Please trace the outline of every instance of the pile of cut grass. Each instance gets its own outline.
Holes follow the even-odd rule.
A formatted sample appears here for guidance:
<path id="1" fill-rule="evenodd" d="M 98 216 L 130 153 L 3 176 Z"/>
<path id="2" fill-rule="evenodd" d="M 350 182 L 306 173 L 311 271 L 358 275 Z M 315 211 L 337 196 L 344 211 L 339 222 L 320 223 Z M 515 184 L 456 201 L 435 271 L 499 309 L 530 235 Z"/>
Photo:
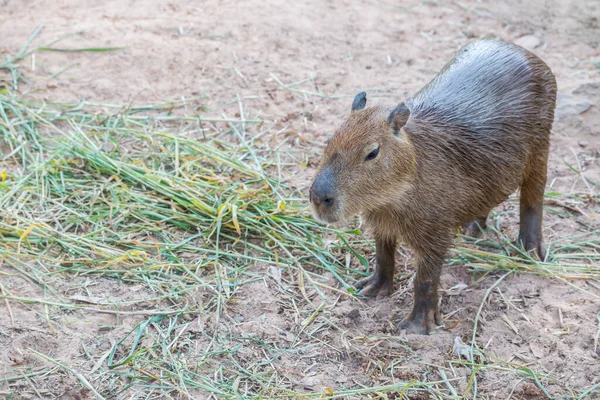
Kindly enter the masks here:
<path id="1" fill-rule="evenodd" d="M 6 301 L 45 306 L 47 323 L 53 324 L 53 313 L 62 309 L 101 312 L 103 307 L 89 307 L 63 295 L 54 285 L 54 277 L 61 274 L 101 277 L 145 285 L 156 297 L 110 305 L 124 316 L 139 303 L 155 304 L 168 299 L 170 307 L 147 310 L 140 315 L 150 315 L 138 325 L 130 353 L 120 354 L 125 345 L 116 343 L 99 382 L 112 381 L 115 375 L 136 380 L 127 390 L 144 383 L 144 378 L 120 371 L 122 365 L 131 366 L 133 371 L 146 371 L 140 365 L 147 361 L 163 372 L 160 382 L 177 381 L 183 393 L 190 388 L 201 388 L 220 397 L 237 396 L 237 390 L 222 387 L 193 368 L 176 368 L 166 360 L 147 360 L 147 352 L 134 352 L 141 336 L 148 334 L 148 324 L 168 320 L 166 337 L 186 324 L 180 318 L 187 314 L 220 314 L 223 307 L 243 284 L 258 279 L 270 266 L 292 272 L 298 283 L 288 290 L 299 290 L 306 299 L 325 298 L 322 291 L 332 289 L 322 273 L 327 272 L 337 280 L 339 287 L 333 289 L 349 295 L 348 277 L 365 272 L 346 266 L 346 255 L 355 252 L 348 242 L 361 231 L 345 233 L 318 226 L 307 214 L 305 201 L 293 188 L 269 176 L 267 170 L 276 171 L 282 167 L 275 161 L 282 158 L 248 146 L 241 126 L 253 122 L 219 118 L 188 117 L 175 115 L 194 100 L 140 107 L 118 108 L 86 104 L 35 104 L 17 100 L 9 91 L 0 94 L 0 131 L 4 146 L 11 150 L 4 157 L 5 180 L 0 184 L 0 206 L 4 213 L 0 225 L 0 256 L 4 264 L 39 286 L 40 297 L 26 298 L 13 295 L 7 290 L 1 295 Z M 199 126 L 216 122 L 226 123 L 239 134 L 239 143 L 221 140 L 222 131 L 209 132 Z M 210 294 L 201 308 L 188 305 L 187 293 L 202 290 Z M 328 246 L 323 240 L 324 231 L 342 239 Z M 161 392 L 174 387 L 158 385 L 147 390 Z M 88 378 L 83 385 L 88 388 L 95 379 Z"/>
<path id="2" fill-rule="evenodd" d="M 352 280 L 364 274 L 367 261 L 359 249 L 369 246 L 359 229 L 345 232 L 317 225 L 306 211 L 306 200 L 296 187 L 279 179 L 287 159 L 295 159 L 292 153 L 258 144 L 244 128 L 261 120 L 201 117 L 199 99 L 126 107 L 88 103 L 60 104 L 28 102 L 6 89 L 0 93 L 0 137 L 3 148 L 0 190 L 0 259 L 4 267 L 37 286 L 39 297 L 21 297 L 0 286 L 6 306 L 18 303 L 38 312 L 50 327 L 59 323 L 56 316 L 68 310 L 90 313 L 107 312 L 138 317 L 138 325 L 98 357 L 91 355 L 83 344 L 83 351 L 94 366 L 86 372 L 60 362 L 58 355 L 30 351 L 46 363 L 34 369 L 14 367 L 4 382 L 27 382 L 56 373 L 68 374 L 101 399 L 119 396 L 148 397 L 193 397 L 194 389 L 221 398 L 355 397 L 360 396 L 429 396 L 433 398 L 460 398 L 441 366 L 437 370 L 442 379 L 363 388 L 351 387 L 338 391 L 297 393 L 289 389 L 290 383 L 270 365 L 280 354 L 292 355 L 312 347 L 310 338 L 305 346 L 282 348 L 249 336 L 235 339 L 241 343 L 252 343 L 264 351 L 264 358 L 248 363 L 238 356 L 243 345 L 232 346 L 228 332 L 212 331 L 189 333 L 192 316 L 210 316 L 220 328 L 225 303 L 236 300 L 236 292 L 245 284 L 261 279 L 273 269 L 291 277 L 285 289 L 306 316 L 301 333 L 323 306 L 326 290 L 352 296 Z M 457 247 L 451 262 L 465 264 L 482 273 L 533 273 L 561 279 L 600 279 L 598 231 L 592 231 L 581 237 L 566 238 L 550 245 L 555 262 L 538 263 L 524 255 L 509 258 L 505 252 L 487 252 L 468 243 Z M 154 296 L 107 304 L 84 305 L 60 288 L 55 277 L 66 275 L 75 278 L 88 277 L 108 279 L 118 283 L 143 285 Z M 474 364 L 471 389 L 476 393 L 477 374 L 489 369 L 499 369 L 531 380 L 543 389 L 542 379 L 553 379 L 516 365 Z M 200 358 L 188 359 L 188 351 L 198 339 L 210 344 Z M 573 392 L 573 397 L 586 397 L 600 392 L 598 386 Z M 191 304 L 189 295 L 201 290 L 205 300 L 200 304 Z M 15 82 L 21 75 L 11 66 Z"/>

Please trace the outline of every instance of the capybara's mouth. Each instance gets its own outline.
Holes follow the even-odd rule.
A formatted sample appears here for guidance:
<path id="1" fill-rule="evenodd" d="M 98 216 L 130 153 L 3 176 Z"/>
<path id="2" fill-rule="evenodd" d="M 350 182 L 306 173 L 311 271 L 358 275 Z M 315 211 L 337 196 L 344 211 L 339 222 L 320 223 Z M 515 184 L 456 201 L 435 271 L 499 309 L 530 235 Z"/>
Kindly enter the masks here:
<path id="1" fill-rule="evenodd" d="M 324 211 L 321 206 L 316 205 L 311 201 L 311 209 L 313 217 L 319 222 L 328 224 L 332 224 L 340 221 L 339 213 L 335 210 L 328 209 Z"/>

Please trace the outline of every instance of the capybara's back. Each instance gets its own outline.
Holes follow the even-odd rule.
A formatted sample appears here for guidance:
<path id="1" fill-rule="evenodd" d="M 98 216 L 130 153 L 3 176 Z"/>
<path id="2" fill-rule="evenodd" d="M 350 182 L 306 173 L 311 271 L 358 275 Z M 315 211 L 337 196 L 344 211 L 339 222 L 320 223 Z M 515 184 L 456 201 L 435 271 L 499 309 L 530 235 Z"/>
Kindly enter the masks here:
<path id="1" fill-rule="evenodd" d="M 480 40 L 463 47 L 433 80 L 407 102 L 409 108 L 413 117 L 430 121 L 435 124 L 450 124 L 467 128 L 477 135 L 476 139 L 487 139 L 497 133 L 527 130 L 533 135 L 539 134 L 541 125 L 548 131 L 552 125 L 557 91 L 555 78 L 548 66 L 535 55 L 520 47 L 506 42 L 491 40 Z"/>
<path id="2" fill-rule="evenodd" d="M 433 174 L 426 181 L 438 188 L 437 198 L 449 197 L 445 201 L 463 205 L 451 213 L 458 222 L 484 215 L 492 208 L 503 201 L 526 181 L 539 181 L 545 184 L 549 135 L 553 121 L 556 98 L 556 80 L 546 64 L 533 54 L 513 44 L 492 40 L 480 40 L 465 46 L 428 85 L 406 102 L 410 113 L 410 123 L 405 127 L 417 135 L 428 136 L 428 140 L 413 140 L 417 154 L 421 154 L 422 172 Z"/>

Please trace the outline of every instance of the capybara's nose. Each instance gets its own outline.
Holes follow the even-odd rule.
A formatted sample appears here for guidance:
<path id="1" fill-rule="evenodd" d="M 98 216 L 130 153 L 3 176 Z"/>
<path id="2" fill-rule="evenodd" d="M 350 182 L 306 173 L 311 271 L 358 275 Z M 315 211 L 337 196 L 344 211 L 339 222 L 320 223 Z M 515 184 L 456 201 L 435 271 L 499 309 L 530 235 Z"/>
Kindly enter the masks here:
<path id="1" fill-rule="evenodd" d="M 317 177 L 314 182 L 309 191 L 309 198 L 311 202 L 317 206 L 323 205 L 327 207 L 333 206 L 335 202 L 335 192 L 332 184 L 330 174 L 326 171 L 322 171 Z"/>
<path id="2" fill-rule="evenodd" d="M 309 196 L 310 202 L 318 206 L 322 204 L 328 207 L 332 206 L 334 204 L 335 200 L 332 194 L 330 194 L 325 191 L 321 191 L 317 189 L 315 190 L 314 185 L 310 190 Z"/>
<path id="3" fill-rule="evenodd" d="M 333 205 L 335 201 L 334 202 L 334 197 L 329 195 L 323 194 L 316 194 L 314 190 L 311 189 L 310 194 L 310 201 L 314 204 L 318 206 L 322 204 L 329 207 Z"/>

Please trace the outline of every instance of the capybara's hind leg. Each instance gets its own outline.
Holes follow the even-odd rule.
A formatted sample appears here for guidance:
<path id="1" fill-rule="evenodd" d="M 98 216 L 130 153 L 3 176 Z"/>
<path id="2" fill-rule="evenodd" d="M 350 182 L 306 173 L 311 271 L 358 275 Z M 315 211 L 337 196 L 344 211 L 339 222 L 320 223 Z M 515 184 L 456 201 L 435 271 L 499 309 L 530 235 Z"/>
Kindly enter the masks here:
<path id="1" fill-rule="evenodd" d="M 542 262 L 546 257 L 546 251 L 543 244 L 542 231 L 543 205 L 544 192 L 546 183 L 547 169 L 547 152 L 540 152 L 544 155 L 537 158 L 531 165 L 529 173 L 521 184 L 520 193 L 520 218 L 519 243 L 528 252 L 534 250 Z"/>

